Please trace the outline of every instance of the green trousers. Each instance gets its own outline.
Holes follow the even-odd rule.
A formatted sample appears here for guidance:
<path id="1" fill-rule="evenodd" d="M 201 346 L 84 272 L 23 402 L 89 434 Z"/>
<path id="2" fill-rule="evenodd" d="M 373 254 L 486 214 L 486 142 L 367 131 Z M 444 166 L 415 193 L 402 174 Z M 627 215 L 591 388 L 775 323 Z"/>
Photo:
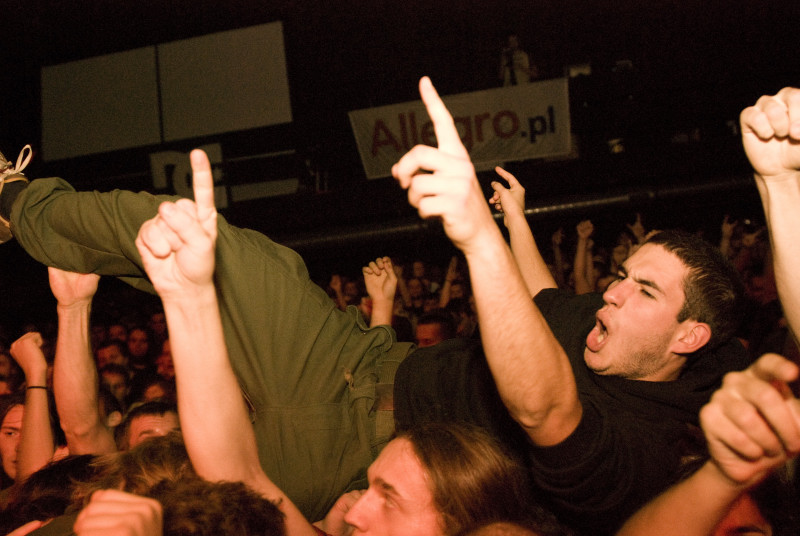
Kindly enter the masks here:
<path id="1" fill-rule="evenodd" d="M 376 384 L 391 383 L 394 369 L 411 347 L 396 343 L 390 327 L 367 328 L 356 309 L 338 310 L 324 291 L 310 281 L 305 264 L 296 252 L 275 243 L 262 234 L 232 226 L 219 217 L 215 277 L 224 332 L 233 369 L 250 404 L 262 468 L 311 520 L 320 520 L 342 492 L 365 486 L 366 469 L 391 434 L 391 415 L 377 410 Z M 170 198 L 123 191 L 105 193 L 76 191 L 60 178 L 34 180 L 14 201 L 11 220 L 13 234 L 28 253 L 43 264 L 71 271 L 119 277 L 139 289 L 154 292 L 147 280 L 134 241 L 142 223 L 156 214 L 159 203 Z"/>

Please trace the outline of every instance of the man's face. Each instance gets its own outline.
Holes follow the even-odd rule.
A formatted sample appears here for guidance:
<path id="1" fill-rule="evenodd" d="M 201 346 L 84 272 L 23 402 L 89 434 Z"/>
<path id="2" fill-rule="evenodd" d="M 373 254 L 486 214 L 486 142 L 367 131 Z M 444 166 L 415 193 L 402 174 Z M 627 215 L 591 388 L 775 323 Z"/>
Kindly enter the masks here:
<path id="1" fill-rule="evenodd" d="M 171 431 L 179 429 L 179 422 L 177 414 L 171 411 L 161 415 L 142 415 L 134 418 L 129 427 L 128 434 L 128 449 L 132 448 L 150 437 L 158 437 L 167 435 Z"/>
<path id="2" fill-rule="evenodd" d="M 8 411 L 0 427 L 0 457 L 3 469 L 7 475 L 13 479 L 16 479 L 17 453 L 17 449 L 20 439 L 20 434 L 24 410 L 24 406 L 18 405 Z"/>
<path id="3" fill-rule="evenodd" d="M 124 400 L 128 393 L 127 379 L 122 375 L 115 372 L 102 372 L 102 383 L 120 403 L 124 403 Z"/>
<path id="4" fill-rule="evenodd" d="M 97 350 L 97 368 L 100 369 L 111 363 L 118 364 L 124 366 L 126 365 L 126 359 L 125 357 L 117 346 L 112 344 Z"/>
<path id="5" fill-rule="evenodd" d="M 431 324 L 418 324 L 416 330 L 416 345 L 421 348 L 432 346 L 444 340 L 441 331 L 441 326 L 436 323 Z"/>
<path id="6" fill-rule="evenodd" d="M 663 376 L 675 358 L 672 352 L 679 326 L 677 318 L 685 299 L 682 282 L 689 271 L 678 257 L 658 245 L 646 244 L 624 262 L 620 279 L 612 283 L 603 295 L 605 304 L 597 314 L 597 323 L 587 337 L 584 359 L 588 367 L 598 374 L 619 376 L 631 379 L 654 380 L 672 379 Z"/>
<path id="7" fill-rule="evenodd" d="M 388 444 L 368 470 L 369 488 L 350 509 L 345 516 L 345 521 L 354 527 L 354 535 L 387 536 L 443 536 L 442 519 L 434 504 L 432 494 L 427 482 L 427 475 L 413 451 L 413 447 L 407 439 L 397 438 Z"/>
<path id="8" fill-rule="evenodd" d="M 169 340 L 166 340 L 162 345 L 162 351 L 156 359 L 157 373 L 164 378 L 171 379 L 175 377 L 174 364 L 171 352 L 171 346 Z"/>
<path id="9" fill-rule="evenodd" d="M 157 335 L 162 335 L 166 333 L 167 329 L 165 314 L 161 312 L 157 312 L 152 314 L 149 321 L 149 326 L 152 331 Z"/>
<path id="10" fill-rule="evenodd" d="M 125 342 L 127 339 L 127 329 L 123 325 L 119 324 L 115 324 L 108 327 L 108 334 L 109 338 L 113 340 L 117 340 Z"/>
<path id="11" fill-rule="evenodd" d="M 132 356 L 137 357 L 142 357 L 147 354 L 149 347 L 149 342 L 147 334 L 143 331 L 136 328 L 129 333 L 127 341 L 129 351 Z"/>

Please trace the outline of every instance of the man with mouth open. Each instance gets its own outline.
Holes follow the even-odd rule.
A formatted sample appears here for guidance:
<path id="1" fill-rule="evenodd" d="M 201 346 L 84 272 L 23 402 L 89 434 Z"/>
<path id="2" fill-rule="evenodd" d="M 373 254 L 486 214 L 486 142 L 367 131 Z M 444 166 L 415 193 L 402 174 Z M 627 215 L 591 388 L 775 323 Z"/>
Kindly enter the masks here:
<path id="1" fill-rule="evenodd" d="M 694 236 L 678 231 L 659 232 L 627 259 L 605 294 L 578 295 L 558 289 L 537 249 L 523 212 L 524 189 L 512 175 L 497 167 L 508 186 L 495 182 L 491 203 L 504 212 L 511 244 L 509 250 L 486 204 L 468 156 L 446 110 L 427 79 L 419 86 L 436 129 L 439 148 L 415 147 L 394 166 L 393 173 L 423 218 L 441 217 L 446 233 L 466 257 L 477 305 L 483 346 L 463 341 L 447 341 L 431 349 L 419 349 L 402 363 L 395 379 L 395 415 L 399 430 L 427 420 L 466 420 L 493 431 L 527 463 L 537 487 L 561 520 L 584 534 L 612 534 L 640 506 L 673 482 L 683 461 L 703 449 L 697 438 L 698 413 L 726 373 L 749 365 L 743 346 L 733 337 L 740 321 L 743 287 L 734 268 L 717 249 Z"/>

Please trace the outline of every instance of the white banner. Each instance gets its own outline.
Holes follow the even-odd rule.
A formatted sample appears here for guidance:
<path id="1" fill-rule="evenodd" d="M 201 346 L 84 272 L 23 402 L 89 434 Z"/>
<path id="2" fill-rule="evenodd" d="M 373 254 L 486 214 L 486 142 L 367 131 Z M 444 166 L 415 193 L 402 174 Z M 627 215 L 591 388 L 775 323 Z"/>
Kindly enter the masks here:
<path id="1" fill-rule="evenodd" d="M 570 154 L 570 123 L 567 79 L 555 79 L 519 86 L 507 87 L 454 95 L 442 98 L 453 116 L 463 142 L 477 169 L 486 169 L 501 162 L 564 156 Z M 391 167 L 403 154 L 417 144 L 436 146 L 434 130 L 421 100 L 349 112 L 350 119 L 367 178 L 376 178 L 390 175 Z"/>

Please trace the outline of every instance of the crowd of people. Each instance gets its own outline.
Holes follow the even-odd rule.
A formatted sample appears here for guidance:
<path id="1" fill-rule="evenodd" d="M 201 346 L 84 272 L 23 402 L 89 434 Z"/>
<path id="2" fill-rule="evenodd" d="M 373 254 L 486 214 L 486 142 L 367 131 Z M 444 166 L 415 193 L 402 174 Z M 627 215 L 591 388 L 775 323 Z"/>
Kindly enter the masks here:
<path id="1" fill-rule="evenodd" d="M 765 226 L 724 218 L 715 245 L 686 230 L 647 230 L 639 214 L 623 229 L 604 229 L 611 243 L 594 243 L 595 225 L 588 220 L 565 223 L 540 250 L 524 214 L 525 190 L 515 176 L 500 167 L 487 203 L 450 115 L 426 77 L 419 89 L 434 125 L 439 147 L 416 146 L 393 167 L 393 174 L 422 218 L 438 218 L 458 252 L 445 267 L 425 259 L 368 259 L 360 275 L 332 274 L 325 289 L 312 283 L 301 257 L 258 233 L 234 227 L 215 211 L 210 163 L 202 150 L 191 153 L 194 201 L 125 192 L 76 192 L 61 178 L 28 180 L 22 173 L 29 160 L 24 149 L 17 162 L 0 161 L 0 224 L 30 255 L 47 265 L 58 318 L 55 330 L 34 326 L 0 349 L 0 445 L 2 480 L 0 534 L 325 534 L 426 535 L 495 534 L 741 534 L 743 527 L 769 534 L 796 534 L 800 527 L 796 458 L 800 450 L 799 366 L 800 287 L 792 269 L 800 257 L 794 234 L 800 227 L 800 90 L 785 89 L 742 112 L 743 141 L 764 206 Z M 160 298 L 156 306 L 117 318 L 92 314 L 99 280 L 112 275 Z M 490 208 L 503 212 L 504 231 L 496 224 Z"/>

